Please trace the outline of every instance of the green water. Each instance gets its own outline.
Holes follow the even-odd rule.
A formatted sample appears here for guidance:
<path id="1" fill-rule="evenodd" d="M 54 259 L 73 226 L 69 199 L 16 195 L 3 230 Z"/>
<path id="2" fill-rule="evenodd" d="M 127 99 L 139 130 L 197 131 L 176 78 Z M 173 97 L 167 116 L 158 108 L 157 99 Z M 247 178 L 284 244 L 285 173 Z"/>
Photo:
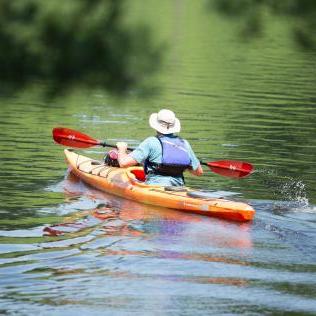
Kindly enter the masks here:
<path id="1" fill-rule="evenodd" d="M 175 315 L 244 314 L 253 315 L 290 313 L 315 314 L 316 186 L 316 57 L 315 52 L 300 49 L 293 44 L 288 20 L 263 13 L 266 24 L 264 35 L 244 42 L 238 35 L 239 22 L 229 20 L 206 8 L 204 4 L 191 1 L 135 2 L 130 5 L 127 23 L 145 22 L 151 28 L 153 40 L 164 47 L 164 60 L 159 72 L 147 79 L 146 90 L 136 89 L 120 96 L 114 96 L 104 91 L 76 87 L 62 95 L 49 98 L 44 94 L 48 83 L 34 82 L 25 90 L 2 94 L 0 100 L 0 158 L 2 165 L 0 192 L 0 269 L 1 279 L 0 310 L 8 314 L 30 314 L 71 315 L 76 313 L 98 315 Z M 195 187 L 236 192 L 258 211 L 253 223 L 241 224 L 147 208 L 99 193 L 67 177 L 62 148 L 52 142 L 51 129 L 57 126 L 73 128 L 110 143 L 125 140 L 132 147 L 154 132 L 148 127 L 148 115 L 162 108 L 171 108 L 182 122 L 181 136 L 189 140 L 198 156 L 204 160 L 235 159 L 251 162 L 257 170 L 250 177 L 239 180 L 222 177 L 206 170 L 202 178 L 187 175 L 187 184 Z M 58 237 L 44 236 L 43 230 L 51 225 L 70 221 L 79 224 L 70 232 Z M 105 202 L 118 211 L 113 220 L 99 221 L 90 214 L 93 209 L 102 208 Z M 84 153 L 101 158 L 104 150 L 92 147 Z"/>

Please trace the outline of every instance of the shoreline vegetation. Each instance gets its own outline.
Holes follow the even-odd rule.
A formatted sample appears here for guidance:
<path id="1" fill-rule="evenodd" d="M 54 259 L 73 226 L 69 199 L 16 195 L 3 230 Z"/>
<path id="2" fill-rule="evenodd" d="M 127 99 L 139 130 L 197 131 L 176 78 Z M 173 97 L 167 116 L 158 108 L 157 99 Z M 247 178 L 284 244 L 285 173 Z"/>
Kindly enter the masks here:
<path id="1" fill-rule="evenodd" d="M 14 84 L 18 88 L 33 80 L 49 80 L 58 89 L 62 90 L 71 85 L 78 83 L 93 87 L 101 87 L 113 92 L 121 92 L 130 88 L 145 80 L 144 77 L 156 71 L 160 63 L 161 49 L 153 45 L 150 30 L 144 25 L 131 27 L 124 24 L 125 1 L 119 0 L 87 0 L 47 1 L 29 0 L 19 1 L 1 0 L 0 5 L 0 76 L 3 81 Z"/>

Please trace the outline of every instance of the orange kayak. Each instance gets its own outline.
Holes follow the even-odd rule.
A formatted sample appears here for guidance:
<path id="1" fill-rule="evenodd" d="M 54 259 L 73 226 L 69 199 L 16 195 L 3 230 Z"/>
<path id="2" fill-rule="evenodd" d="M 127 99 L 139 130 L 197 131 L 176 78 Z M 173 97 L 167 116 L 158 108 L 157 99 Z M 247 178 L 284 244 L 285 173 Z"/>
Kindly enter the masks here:
<path id="1" fill-rule="evenodd" d="M 106 165 L 104 163 L 79 154 L 67 148 L 64 152 L 66 157 L 66 161 L 69 166 L 72 173 L 78 177 L 84 182 L 102 191 L 141 203 L 174 209 L 185 212 L 217 217 L 235 221 L 248 221 L 252 220 L 255 214 L 255 210 L 249 205 L 245 203 L 207 196 L 204 191 L 199 191 L 186 187 L 167 187 L 152 185 L 148 185 L 144 183 L 144 172 L 142 167 L 117 168 Z"/>

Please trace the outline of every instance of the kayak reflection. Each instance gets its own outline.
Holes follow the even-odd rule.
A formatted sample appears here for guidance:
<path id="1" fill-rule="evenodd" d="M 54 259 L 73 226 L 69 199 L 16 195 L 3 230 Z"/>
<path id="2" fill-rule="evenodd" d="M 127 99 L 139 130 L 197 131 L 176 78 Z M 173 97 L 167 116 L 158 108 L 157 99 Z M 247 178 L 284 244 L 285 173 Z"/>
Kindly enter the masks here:
<path id="1" fill-rule="evenodd" d="M 63 183 L 64 190 L 66 197 L 66 201 L 70 203 L 77 198 L 83 196 L 88 199 L 96 202 L 96 207 L 92 209 L 86 209 L 74 212 L 62 223 L 49 226 L 44 228 L 44 234 L 49 236 L 74 235 L 86 229 L 88 234 L 93 228 L 101 231 L 103 236 L 127 236 L 136 237 L 153 240 L 163 248 L 172 242 L 176 243 L 183 239 L 187 243 L 201 247 L 209 246 L 221 248 L 244 248 L 249 249 L 252 247 L 251 234 L 251 224 L 247 223 L 229 222 L 224 220 L 185 213 L 170 209 L 159 207 L 145 205 L 108 194 L 94 189 L 86 185 L 76 177 L 69 173 Z M 177 252 L 168 252 L 161 250 L 159 256 L 163 257 L 168 256 L 178 256 Z"/>

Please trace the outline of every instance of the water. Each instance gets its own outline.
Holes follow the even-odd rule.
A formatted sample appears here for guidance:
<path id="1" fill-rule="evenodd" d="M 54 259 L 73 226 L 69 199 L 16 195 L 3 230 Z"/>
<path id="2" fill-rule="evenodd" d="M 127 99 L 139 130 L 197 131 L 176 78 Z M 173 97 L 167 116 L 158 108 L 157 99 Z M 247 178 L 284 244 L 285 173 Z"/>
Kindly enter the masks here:
<path id="1" fill-rule="evenodd" d="M 226 20 L 194 3 L 174 2 L 139 4 L 136 0 L 128 14 L 132 22 L 141 19 L 150 24 L 158 41 L 167 42 L 164 68 L 151 80 L 155 89 L 145 100 L 136 90 L 119 99 L 103 92 L 76 88 L 66 95 L 50 99 L 43 97 L 44 84 L 36 81 L 26 90 L 0 97 L 0 157 L 3 167 L 1 174 L 0 265 L 0 313 L 22 315 L 34 314 L 67 315 L 81 314 L 102 315 L 248 315 L 315 314 L 316 230 L 316 174 L 314 166 L 316 154 L 315 53 L 296 49 L 288 33 L 286 21 L 265 17 L 269 21 L 265 36 L 243 43 L 236 35 L 234 22 Z M 252 162 L 257 170 L 250 177 L 240 180 L 225 178 L 207 171 L 202 178 L 187 177 L 187 184 L 191 186 L 239 193 L 238 197 L 250 203 L 257 211 L 254 222 L 241 224 L 140 205 L 104 194 L 86 186 L 68 174 L 63 158 L 62 147 L 54 144 L 51 137 L 52 128 L 58 126 L 70 127 L 111 143 L 122 139 L 133 146 L 152 133 L 147 123 L 149 114 L 163 107 L 171 107 L 182 121 L 182 136 L 189 140 L 199 157 L 206 161 L 222 159 L 238 159 Z M 98 147 L 83 151 L 89 155 L 101 158 L 104 151 Z"/>

